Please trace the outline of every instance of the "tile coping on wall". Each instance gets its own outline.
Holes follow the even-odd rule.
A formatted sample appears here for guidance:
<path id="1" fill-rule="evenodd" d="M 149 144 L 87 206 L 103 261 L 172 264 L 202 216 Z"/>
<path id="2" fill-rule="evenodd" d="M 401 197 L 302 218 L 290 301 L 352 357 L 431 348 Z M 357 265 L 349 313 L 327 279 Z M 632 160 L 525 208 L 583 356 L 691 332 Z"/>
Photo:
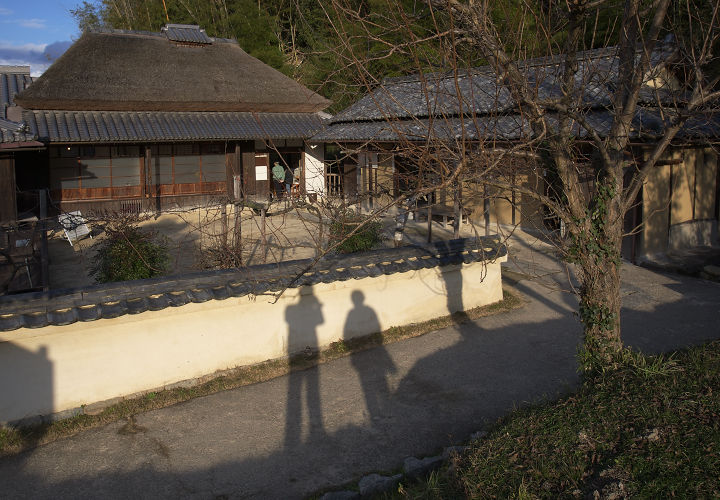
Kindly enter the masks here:
<path id="1" fill-rule="evenodd" d="M 319 260 L 307 259 L 260 265 L 237 269 L 191 273 L 177 276 L 98 285 L 87 287 L 21 294 L 0 297 L 0 331 L 10 331 L 22 328 L 39 328 L 51 325 L 59 326 L 157 310 L 213 300 L 223 300 L 233 297 L 278 292 L 284 289 L 392 274 L 420 269 L 483 261 L 492 261 L 507 254 L 506 248 L 496 237 L 479 237 L 437 242 L 428 245 L 376 250 L 348 255 L 330 255 Z"/>

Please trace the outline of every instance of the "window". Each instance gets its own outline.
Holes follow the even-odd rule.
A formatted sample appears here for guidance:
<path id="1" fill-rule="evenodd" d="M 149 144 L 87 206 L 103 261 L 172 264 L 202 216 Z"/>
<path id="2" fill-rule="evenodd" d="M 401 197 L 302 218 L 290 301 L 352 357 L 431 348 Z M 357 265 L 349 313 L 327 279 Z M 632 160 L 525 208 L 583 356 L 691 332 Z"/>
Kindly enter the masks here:
<path id="1" fill-rule="evenodd" d="M 202 154 L 201 158 L 202 180 L 204 182 L 222 182 L 226 181 L 226 168 L 225 164 L 226 158 L 225 153 L 221 145 L 214 144 L 203 146 L 201 149 Z"/>
<path id="2" fill-rule="evenodd" d="M 125 196 L 133 194 L 125 189 L 121 192 L 115 193 L 114 188 L 136 187 L 138 195 L 141 182 L 141 150 L 139 146 L 122 146 L 118 147 L 100 146 L 63 146 L 50 148 L 50 178 L 51 188 L 55 190 L 69 190 L 84 189 L 82 197 L 100 197 Z M 69 194 L 70 198 L 80 198 L 79 194 L 75 195 Z M 100 187 L 102 191 L 92 191 Z"/>
<path id="3" fill-rule="evenodd" d="M 80 172 L 80 179 L 81 187 L 87 188 L 112 187 L 112 182 L 111 169 L 112 167 L 110 158 L 83 158 L 78 161 Z"/>
<path id="4" fill-rule="evenodd" d="M 167 186 L 174 185 L 186 185 L 182 193 L 203 192 L 209 189 L 215 191 L 222 188 L 215 186 L 202 186 L 203 183 L 226 182 L 226 157 L 224 144 L 176 144 L 153 146 L 151 151 L 154 171 L 150 173 L 154 184 Z M 162 193 L 171 194 L 165 187 Z M 196 185 L 195 189 L 187 185 Z"/>

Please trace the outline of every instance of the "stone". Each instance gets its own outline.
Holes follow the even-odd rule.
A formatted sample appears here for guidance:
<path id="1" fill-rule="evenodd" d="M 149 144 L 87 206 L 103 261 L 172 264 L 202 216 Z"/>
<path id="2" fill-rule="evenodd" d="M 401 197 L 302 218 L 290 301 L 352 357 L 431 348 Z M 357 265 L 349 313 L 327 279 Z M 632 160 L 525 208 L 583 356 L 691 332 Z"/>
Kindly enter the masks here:
<path id="1" fill-rule="evenodd" d="M 453 457 L 463 455 L 469 448 L 469 446 L 452 446 L 444 449 L 443 454 L 443 459 L 448 460 Z"/>
<path id="2" fill-rule="evenodd" d="M 705 265 L 703 269 L 704 272 L 712 277 L 716 277 L 716 278 L 720 277 L 720 266 L 712 265 Z"/>
<path id="3" fill-rule="evenodd" d="M 404 471 L 407 477 L 415 480 L 427 476 L 434 470 L 439 468 L 444 463 L 444 459 L 442 455 L 429 457 L 418 459 L 414 457 L 409 457 L 404 460 Z"/>
<path id="4" fill-rule="evenodd" d="M 485 438 L 488 434 L 486 431 L 478 431 L 470 435 L 470 441 L 477 441 Z"/>
<path id="5" fill-rule="evenodd" d="M 372 474 L 362 477 L 358 484 L 361 497 L 366 497 L 390 491 L 398 485 L 402 475 L 398 474 L 390 477 L 377 474 Z"/>
<path id="6" fill-rule="evenodd" d="M 328 492 L 323 495 L 319 500 L 355 500 L 360 499 L 360 494 L 355 491 L 346 490 L 344 491 L 340 491 Z"/>

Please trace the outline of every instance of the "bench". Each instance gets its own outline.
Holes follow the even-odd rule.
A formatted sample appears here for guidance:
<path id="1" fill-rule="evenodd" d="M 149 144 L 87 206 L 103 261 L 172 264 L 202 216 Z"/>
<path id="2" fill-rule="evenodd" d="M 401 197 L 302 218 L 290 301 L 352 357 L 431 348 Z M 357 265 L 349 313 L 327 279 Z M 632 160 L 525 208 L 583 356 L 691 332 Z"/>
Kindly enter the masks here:
<path id="1" fill-rule="evenodd" d="M 74 211 L 72 212 L 63 213 L 58 216 L 58 220 L 64 231 L 66 237 L 73 247 L 73 241 L 76 241 L 88 235 L 92 239 L 91 231 L 80 211 Z"/>
<path id="2" fill-rule="evenodd" d="M 442 218 L 443 227 L 447 226 L 449 220 L 455 220 L 455 211 L 453 207 L 445 205 L 433 205 L 430 207 L 431 211 L 431 215 L 433 218 L 438 217 Z M 428 213 L 428 206 L 415 208 L 415 220 L 418 221 L 420 216 L 424 217 L 427 221 Z M 460 223 L 465 224 L 469 223 L 469 217 L 471 213 L 471 210 L 465 207 L 461 207 L 460 212 L 461 218 Z"/>

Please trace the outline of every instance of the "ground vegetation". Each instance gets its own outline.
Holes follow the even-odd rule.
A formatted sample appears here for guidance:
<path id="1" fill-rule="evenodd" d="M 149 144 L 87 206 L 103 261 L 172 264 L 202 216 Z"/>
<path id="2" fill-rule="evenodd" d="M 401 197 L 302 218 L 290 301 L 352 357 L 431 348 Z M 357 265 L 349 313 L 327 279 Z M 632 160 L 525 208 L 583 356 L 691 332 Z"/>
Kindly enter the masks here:
<path id="1" fill-rule="evenodd" d="M 627 355 L 616 371 L 598 376 L 592 385 L 585 385 L 577 393 L 556 402 L 520 409 L 496 423 L 487 436 L 471 443 L 468 451 L 447 468 L 434 474 L 427 482 L 402 485 L 392 498 L 671 498 L 714 498 L 720 494 L 720 430 L 718 423 L 720 404 L 716 394 L 720 387 L 720 342 L 713 343 L 662 356 Z"/>
<path id="2" fill-rule="evenodd" d="M 91 273 L 99 283 L 115 282 L 151 278 L 165 274 L 169 271 L 170 258 L 167 239 L 155 232 L 144 229 L 138 228 L 138 219 L 135 215 L 124 213 L 118 213 L 105 218 L 108 222 L 105 228 L 105 237 L 98 245 L 97 251 L 93 258 L 93 265 Z"/>

